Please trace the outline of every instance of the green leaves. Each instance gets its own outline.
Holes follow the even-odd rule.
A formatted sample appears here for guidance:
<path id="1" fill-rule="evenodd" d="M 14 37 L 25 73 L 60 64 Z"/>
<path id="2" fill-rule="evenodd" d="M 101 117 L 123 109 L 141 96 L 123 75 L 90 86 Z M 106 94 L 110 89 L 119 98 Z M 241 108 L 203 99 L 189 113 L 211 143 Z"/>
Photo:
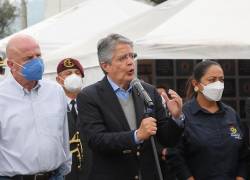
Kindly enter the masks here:
<path id="1" fill-rule="evenodd" d="M 0 0 L 0 38 L 2 38 L 10 34 L 11 32 L 9 27 L 10 25 L 15 19 L 17 15 L 16 12 L 17 8 L 14 5 L 10 4 L 8 0 Z"/>

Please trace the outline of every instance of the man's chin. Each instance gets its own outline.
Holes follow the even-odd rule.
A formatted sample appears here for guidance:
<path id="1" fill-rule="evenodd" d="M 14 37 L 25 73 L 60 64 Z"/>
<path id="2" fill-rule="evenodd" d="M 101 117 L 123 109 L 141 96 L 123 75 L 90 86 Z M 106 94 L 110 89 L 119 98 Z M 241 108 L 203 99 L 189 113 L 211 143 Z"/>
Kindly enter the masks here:
<path id="1" fill-rule="evenodd" d="M 129 82 L 130 82 L 136 77 L 134 75 L 130 77 L 126 80 Z"/>

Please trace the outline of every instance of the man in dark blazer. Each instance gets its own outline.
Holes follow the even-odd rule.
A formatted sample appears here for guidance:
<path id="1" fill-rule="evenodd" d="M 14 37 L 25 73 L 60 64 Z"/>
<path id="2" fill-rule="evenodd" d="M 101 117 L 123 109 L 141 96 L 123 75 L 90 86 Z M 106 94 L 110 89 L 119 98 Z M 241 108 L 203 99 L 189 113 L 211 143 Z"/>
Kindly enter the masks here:
<path id="1" fill-rule="evenodd" d="M 67 180 L 88 180 L 88 176 L 91 163 L 90 156 L 90 150 L 87 146 L 87 142 L 86 137 L 83 133 L 80 132 L 79 122 L 77 118 L 78 114 L 76 104 L 76 97 L 82 88 L 83 87 L 83 83 L 84 71 L 82 66 L 78 60 L 71 58 L 67 58 L 60 61 L 57 67 L 57 75 L 56 80 L 63 88 L 68 101 L 67 111 L 69 131 L 70 141 L 70 149 L 72 156 L 72 165 L 71 172 L 64 178 Z"/>
<path id="2" fill-rule="evenodd" d="M 136 55 L 133 50 L 133 43 L 125 37 L 118 34 L 112 34 L 99 41 L 98 46 L 98 56 L 100 65 L 105 74 L 103 80 L 85 88 L 78 94 L 77 103 L 79 118 L 83 131 L 87 136 L 88 144 L 92 151 L 93 164 L 92 165 L 89 180 L 130 180 L 134 179 L 147 180 L 157 180 L 158 178 L 152 147 L 149 140 L 150 136 L 155 135 L 159 138 L 160 142 L 167 146 L 172 146 L 175 144 L 182 132 L 181 126 L 183 122 L 182 111 L 182 100 L 174 91 L 170 90 L 169 93 L 170 99 L 165 96 L 169 110 L 175 120 L 166 117 L 165 111 L 162 105 L 162 101 L 155 88 L 149 84 L 141 83 L 154 102 L 155 106 L 149 117 L 145 117 L 144 110 L 144 102 L 138 95 L 138 93 L 130 84 L 134 78 L 135 66 L 134 59 Z"/>

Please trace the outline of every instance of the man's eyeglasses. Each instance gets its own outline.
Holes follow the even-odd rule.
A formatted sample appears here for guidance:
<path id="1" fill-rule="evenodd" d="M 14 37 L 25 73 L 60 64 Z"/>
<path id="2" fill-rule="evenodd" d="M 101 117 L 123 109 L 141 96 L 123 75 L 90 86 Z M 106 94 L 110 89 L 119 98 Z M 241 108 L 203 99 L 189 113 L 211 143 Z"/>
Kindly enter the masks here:
<path id="1" fill-rule="evenodd" d="M 134 59 L 138 56 L 137 55 L 136 53 L 129 53 L 125 54 L 117 58 L 119 60 L 117 61 L 123 62 L 130 58 L 130 59 Z"/>

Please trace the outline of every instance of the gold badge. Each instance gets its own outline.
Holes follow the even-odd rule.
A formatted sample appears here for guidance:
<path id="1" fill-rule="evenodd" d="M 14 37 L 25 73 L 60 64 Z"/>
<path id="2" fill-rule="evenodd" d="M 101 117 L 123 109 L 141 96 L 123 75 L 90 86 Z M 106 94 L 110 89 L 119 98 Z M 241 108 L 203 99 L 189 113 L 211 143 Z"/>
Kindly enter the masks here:
<path id="1" fill-rule="evenodd" d="M 242 138 L 242 137 L 239 130 L 236 130 L 238 129 L 234 126 L 230 126 L 229 128 L 230 134 L 230 136 L 236 138 L 234 139 L 241 140 Z"/>
<path id="2" fill-rule="evenodd" d="M 74 65 L 74 64 L 71 59 L 65 59 L 64 62 L 64 66 L 68 68 L 72 68 Z"/>
<path id="3" fill-rule="evenodd" d="M 231 134 L 236 134 L 237 133 L 237 129 L 234 127 L 230 127 Z"/>

